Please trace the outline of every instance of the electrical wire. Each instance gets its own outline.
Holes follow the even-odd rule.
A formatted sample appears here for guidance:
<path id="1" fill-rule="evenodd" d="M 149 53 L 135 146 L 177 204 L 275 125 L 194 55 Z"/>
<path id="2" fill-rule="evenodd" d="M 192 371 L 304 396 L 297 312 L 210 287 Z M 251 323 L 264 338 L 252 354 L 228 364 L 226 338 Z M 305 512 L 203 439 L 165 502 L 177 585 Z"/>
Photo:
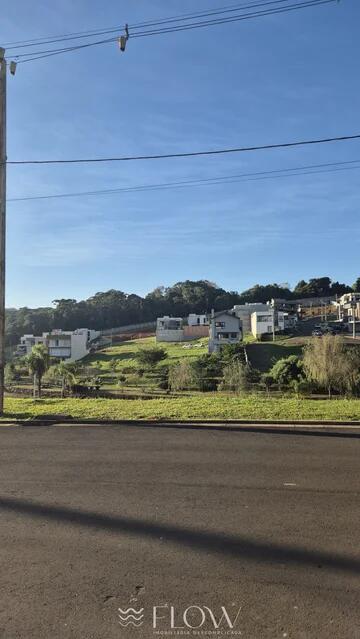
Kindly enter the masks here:
<path id="1" fill-rule="evenodd" d="M 67 164 L 100 163 L 113 162 L 136 161 L 180 158 L 206 156 L 245 152 L 252 152 L 264 150 L 271 150 L 283 148 L 288 148 L 311 145 L 353 140 L 360 139 L 360 134 L 346 135 L 334 137 L 305 140 L 291 142 L 262 145 L 211 150 L 149 155 L 127 156 L 96 158 L 64 159 L 32 160 L 18 160 L 6 161 L 10 165 L 36 165 Z"/>
<path id="2" fill-rule="evenodd" d="M 304 0 L 294 4 L 281 7 L 266 9 L 249 13 L 244 13 L 233 16 L 208 20 L 182 25 L 180 24 L 151 30 L 141 31 L 131 35 L 131 39 L 172 33 L 232 23 L 255 18 L 286 13 L 292 11 L 319 6 L 336 2 L 338 0 Z M 93 42 L 54 49 L 48 49 L 16 54 L 12 56 L 19 64 L 78 50 L 117 41 L 117 38 L 107 38 Z M 258 5 L 252 5 L 253 7 L 258 6 L 267 6 L 263 3 L 258 3 Z M 287 0 L 277 0 L 278 3 Z"/>
<path id="3" fill-rule="evenodd" d="M 289 0 L 263 0 L 261 1 L 246 3 L 238 3 L 223 7 L 219 7 L 206 11 L 205 10 L 172 16 L 168 18 L 161 18 L 157 20 L 149 20 L 138 23 L 128 25 L 130 29 L 135 30 L 148 26 L 158 26 L 164 24 L 189 20 L 200 17 L 204 17 L 235 12 L 239 10 L 251 9 L 264 6 L 278 5 L 291 1 Z M 105 28 L 74 32 L 55 36 L 45 36 L 29 40 L 4 43 L 3 46 L 10 50 L 35 46 L 39 44 L 50 44 L 74 39 L 85 38 L 119 31 L 125 29 L 125 25 L 118 25 Z"/>
<path id="4" fill-rule="evenodd" d="M 328 4 L 336 2 L 336 0 L 309 0 L 305 2 L 300 2 L 296 4 L 281 8 L 265 10 L 247 14 L 243 14 L 236 16 L 220 19 L 200 22 L 182 26 L 177 26 L 150 31 L 145 31 L 132 35 L 132 39 L 154 35 L 179 32 L 211 26 L 231 23 L 253 18 L 279 14 L 301 9 Z"/>
<path id="5" fill-rule="evenodd" d="M 6 202 L 20 202 L 38 200 L 43 200 L 90 196 L 109 195 L 113 194 L 175 189 L 187 187 L 205 186 L 231 184 L 241 182 L 252 181 L 317 174 L 360 169 L 360 160 L 347 161 L 306 165 L 282 169 L 276 169 L 268 171 L 262 171 L 224 176 L 218 176 L 210 178 L 203 178 L 171 182 L 124 187 L 91 191 L 75 192 L 45 195 L 17 197 L 18 198 L 9 198 Z"/>

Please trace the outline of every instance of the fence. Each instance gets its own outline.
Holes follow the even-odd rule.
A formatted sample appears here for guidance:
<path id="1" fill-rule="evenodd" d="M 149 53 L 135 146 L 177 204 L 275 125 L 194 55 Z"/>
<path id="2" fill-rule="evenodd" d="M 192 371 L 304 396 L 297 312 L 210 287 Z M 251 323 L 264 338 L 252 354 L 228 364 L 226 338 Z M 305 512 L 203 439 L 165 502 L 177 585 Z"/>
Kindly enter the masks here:
<path id="1" fill-rule="evenodd" d="M 140 331 L 148 329 L 154 329 L 155 331 L 156 325 L 156 321 L 134 324 L 115 327 L 110 329 L 102 330 L 100 335 L 106 336 L 110 336 L 115 335 L 118 333 L 122 333 Z"/>

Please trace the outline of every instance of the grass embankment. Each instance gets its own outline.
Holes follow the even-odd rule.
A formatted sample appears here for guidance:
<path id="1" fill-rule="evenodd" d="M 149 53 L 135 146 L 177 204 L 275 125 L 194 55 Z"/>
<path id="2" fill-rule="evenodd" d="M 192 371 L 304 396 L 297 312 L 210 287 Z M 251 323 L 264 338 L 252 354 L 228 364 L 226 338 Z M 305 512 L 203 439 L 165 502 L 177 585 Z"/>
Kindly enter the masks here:
<path id="1" fill-rule="evenodd" d="M 159 398 L 148 400 L 85 399 L 81 400 L 72 398 L 60 400 L 54 399 L 34 400 L 28 399 L 6 398 L 4 420 L 30 420 L 43 417 L 86 419 L 105 420 L 196 420 L 234 420 L 238 419 L 277 420 L 291 421 L 295 420 L 360 420 L 360 400 L 348 400 L 344 399 L 322 400 L 287 398 L 265 398 L 252 395 L 243 398 L 224 396 L 219 394 L 176 398 Z"/>
<path id="2" fill-rule="evenodd" d="M 291 355 L 301 356 L 303 347 L 303 345 L 294 345 L 286 340 L 279 342 L 256 342 L 247 344 L 246 347 L 247 352 L 251 365 L 262 372 L 265 372 L 269 370 L 277 360 L 287 357 Z"/>

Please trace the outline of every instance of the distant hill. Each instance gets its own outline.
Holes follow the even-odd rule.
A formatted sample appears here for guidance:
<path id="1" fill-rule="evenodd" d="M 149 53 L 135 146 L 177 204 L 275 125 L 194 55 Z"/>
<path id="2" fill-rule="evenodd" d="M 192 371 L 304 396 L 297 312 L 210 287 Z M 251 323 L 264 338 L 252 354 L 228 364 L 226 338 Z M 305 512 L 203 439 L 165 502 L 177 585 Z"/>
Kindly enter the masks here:
<path id="1" fill-rule="evenodd" d="M 52 307 L 10 309 L 6 309 L 6 337 L 8 347 L 17 344 L 21 335 L 26 333 L 38 335 L 54 328 L 61 328 L 67 330 L 84 327 L 95 329 L 103 329 L 155 320 L 158 316 L 169 315 L 185 317 L 190 312 L 201 313 L 210 312 L 212 308 L 219 310 L 229 309 L 234 305 L 249 302 L 265 302 L 273 298 L 289 299 L 341 294 L 354 290 L 360 290 L 360 277 L 353 286 L 332 282 L 328 276 L 299 282 L 292 291 L 287 284 L 276 284 L 256 285 L 240 293 L 236 291 L 227 291 L 216 284 L 207 280 L 179 282 L 170 287 L 157 287 L 145 297 L 112 289 L 106 292 L 99 292 L 82 302 L 74 299 L 55 299 Z"/>

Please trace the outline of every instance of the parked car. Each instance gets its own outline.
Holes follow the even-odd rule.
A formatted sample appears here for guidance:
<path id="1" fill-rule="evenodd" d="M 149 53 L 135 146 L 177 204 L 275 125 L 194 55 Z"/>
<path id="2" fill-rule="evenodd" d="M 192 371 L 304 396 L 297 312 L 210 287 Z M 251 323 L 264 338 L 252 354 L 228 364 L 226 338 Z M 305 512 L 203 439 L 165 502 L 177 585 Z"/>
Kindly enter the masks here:
<path id="1" fill-rule="evenodd" d="M 314 331 L 313 329 L 312 336 L 317 337 L 321 337 L 323 333 L 322 332 L 320 329 L 315 329 Z"/>

